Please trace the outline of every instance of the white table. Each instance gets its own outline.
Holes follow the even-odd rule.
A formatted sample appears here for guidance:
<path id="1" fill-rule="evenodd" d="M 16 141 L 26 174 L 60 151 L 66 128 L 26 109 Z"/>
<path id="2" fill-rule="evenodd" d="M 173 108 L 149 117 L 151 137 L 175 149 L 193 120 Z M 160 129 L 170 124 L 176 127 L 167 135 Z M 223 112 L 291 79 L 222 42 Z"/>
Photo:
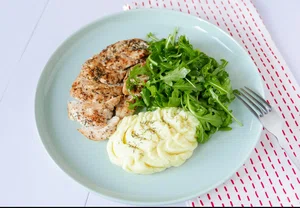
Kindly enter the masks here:
<path id="1" fill-rule="evenodd" d="M 0 124 L 1 128 L 0 145 L 0 162 L 2 166 L 0 174 L 0 205 L 72 205 L 76 206 L 111 205 L 115 204 L 89 192 L 71 179 L 57 167 L 47 154 L 41 143 L 36 130 L 33 109 L 33 102 L 35 87 L 41 71 L 49 57 L 60 43 L 72 33 L 87 23 L 105 15 L 121 11 L 124 1 L 120 0 L 109 1 L 105 0 L 88 0 L 84 1 L 64 0 L 29 0 L 25 1 L 17 0 L 1 0 L 0 5 L 0 22 L 1 28 L 0 37 L 0 54 L 2 67 L 0 69 Z M 253 0 L 274 40 L 298 82 L 300 82 L 300 70 L 297 70 L 300 44 L 300 29 L 299 25 L 300 15 L 297 10 L 300 6 L 300 1 L 296 0 L 285 2 L 278 0 Z"/>

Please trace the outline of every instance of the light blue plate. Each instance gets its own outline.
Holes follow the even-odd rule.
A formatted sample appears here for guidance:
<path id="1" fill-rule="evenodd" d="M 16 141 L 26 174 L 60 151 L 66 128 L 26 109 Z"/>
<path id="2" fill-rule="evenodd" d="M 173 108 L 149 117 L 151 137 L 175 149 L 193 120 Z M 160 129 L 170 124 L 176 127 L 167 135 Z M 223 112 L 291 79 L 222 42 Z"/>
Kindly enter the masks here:
<path id="1" fill-rule="evenodd" d="M 218 186 L 230 178 L 245 162 L 258 141 L 263 127 L 253 115 L 237 100 L 232 103 L 231 108 L 238 119 L 242 121 L 245 126 L 241 127 L 234 123 L 233 130 L 228 132 L 217 132 L 205 145 L 199 145 L 194 154 L 186 163 L 177 168 L 171 168 L 163 172 L 151 175 L 137 175 L 128 173 L 110 162 L 106 150 L 107 141 L 95 142 L 88 140 L 77 131 L 79 124 L 68 119 L 67 110 L 67 102 L 73 99 L 68 95 L 72 83 L 80 71 L 82 64 L 89 58 L 111 44 L 117 41 L 132 38 L 145 38 L 147 33 L 152 32 L 159 37 L 165 37 L 173 31 L 175 27 L 179 27 L 179 34 L 185 34 L 194 46 L 218 60 L 224 58 L 229 61 L 228 69 L 232 82 L 233 88 L 238 88 L 247 85 L 264 96 L 262 83 L 255 66 L 241 46 L 227 34 L 215 26 L 201 19 L 182 13 L 166 10 L 137 10 L 124 12 L 103 18 L 88 25 L 81 29 L 65 41 L 54 53 L 45 67 L 38 84 L 35 103 L 35 113 L 38 130 L 45 147 L 58 166 L 66 172 L 72 178 L 93 192 L 97 193 L 106 198 L 125 203 L 141 205 L 154 205 L 174 203 L 192 198 L 205 193 Z"/>

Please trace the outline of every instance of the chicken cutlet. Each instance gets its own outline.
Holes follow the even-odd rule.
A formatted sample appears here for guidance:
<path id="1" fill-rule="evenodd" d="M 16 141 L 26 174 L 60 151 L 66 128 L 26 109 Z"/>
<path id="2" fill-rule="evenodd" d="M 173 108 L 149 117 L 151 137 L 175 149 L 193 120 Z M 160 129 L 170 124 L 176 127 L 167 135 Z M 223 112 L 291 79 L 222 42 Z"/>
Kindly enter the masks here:
<path id="1" fill-rule="evenodd" d="M 82 70 L 81 74 L 88 79 L 103 83 L 110 84 L 114 84 L 122 82 L 128 68 L 137 64 L 144 60 L 148 55 L 148 49 L 147 51 L 148 44 L 144 40 L 138 39 L 132 39 L 128 40 L 123 40 L 109 46 L 101 52 L 90 59 L 84 64 Z"/>
<path id="2" fill-rule="evenodd" d="M 147 48 L 148 44 L 144 41 L 140 39 L 132 39 L 115 42 L 117 43 L 110 45 L 105 49 L 85 62 L 77 78 L 73 83 L 69 94 L 78 101 L 72 101 L 68 103 L 68 114 L 70 119 L 78 122 L 83 126 L 77 130 L 88 138 L 92 140 L 98 141 L 106 139 L 115 132 L 117 125 L 122 118 L 129 115 L 133 115 L 134 111 L 129 109 L 129 105 L 133 101 L 132 97 L 124 94 L 124 78 L 128 72 L 128 70 L 139 63 L 144 64 L 148 54 Z"/>
<path id="3" fill-rule="evenodd" d="M 84 77 L 80 75 L 79 75 L 74 82 L 70 91 L 70 95 L 75 98 L 81 101 L 88 101 L 100 103 L 109 100 L 114 97 L 116 97 L 122 95 L 123 93 L 122 94 L 123 83 L 120 83 L 112 85 L 100 83 L 98 83 L 92 80 L 89 80 Z"/>
<path id="4" fill-rule="evenodd" d="M 131 102 L 132 103 L 133 103 L 133 99 L 132 96 L 126 96 L 124 95 L 121 99 L 117 106 L 116 107 L 115 112 L 116 116 L 118 116 L 120 118 L 124 118 L 125 116 L 129 116 L 133 114 L 135 110 L 129 108 Z"/>
<path id="5" fill-rule="evenodd" d="M 107 139 L 115 132 L 118 124 L 120 120 L 120 118 L 116 116 L 115 116 L 108 120 L 107 125 L 103 126 L 90 126 L 86 127 L 84 126 L 77 130 L 81 133 L 86 137 L 90 139 L 95 141 L 99 141 Z"/>
<path id="6" fill-rule="evenodd" d="M 117 104 L 121 101 L 122 96 L 118 96 L 111 99 L 106 102 L 100 103 L 92 102 L 72 101 L 68 103 L 68 108 L 69 118 L 72 120 L 78 121 L 81 125 L 86 126 L 101 126 L 103 127 L 107 125 L 108 120 L 112 118 L 114 113 L 114 109 Z"/>

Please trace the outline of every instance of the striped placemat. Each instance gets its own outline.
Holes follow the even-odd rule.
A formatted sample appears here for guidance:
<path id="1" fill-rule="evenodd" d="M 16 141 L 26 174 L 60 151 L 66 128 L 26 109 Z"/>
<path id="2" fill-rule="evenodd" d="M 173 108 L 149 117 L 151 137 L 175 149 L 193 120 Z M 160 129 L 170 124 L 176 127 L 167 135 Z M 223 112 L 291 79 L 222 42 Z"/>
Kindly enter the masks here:
<path id="1" fill-rule="evenodd" d="M 124 6 L 124 10 L 143 8 L 162 8 L 176 10 L 197 16 L 214 24 L 221 28 L 229 34 L 243 46 L 257 67 L 264 83 L 266 97 L 268 102 L 272 104 L 281 115 L 285 122 L 282 132 L 289 147 L 288 151 L 296 156 L 300 157 L 300 96 L 299 86 L 274 43 L 253 3 L 249 0 L 151 0 L 146 0 L 142 1 L 129 1 Z M 264 130 L 259 143 L 253 151 L 249 159 L 236 173 L 230 180 L 206 194 L 198 197 L 187 202 L 188 206 L 300 206 L 300 171 L 292 164 L 287 155 L 280 147 L 273 136 Z"/>

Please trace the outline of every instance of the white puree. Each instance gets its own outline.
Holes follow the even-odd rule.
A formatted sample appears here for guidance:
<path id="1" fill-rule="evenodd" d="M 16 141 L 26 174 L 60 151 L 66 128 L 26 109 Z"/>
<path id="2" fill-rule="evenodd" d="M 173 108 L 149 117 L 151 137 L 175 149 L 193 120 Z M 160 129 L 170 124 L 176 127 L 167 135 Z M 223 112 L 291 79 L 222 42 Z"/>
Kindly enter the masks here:
<path id="1" fill-rule="evenodd" d="M 122 167 L 126 171 L 139 174 L 150 174 L 162 171 L 173 166 L 177 167 L 183 164 L 186 160 L 192 156 L 194 150 L 198 144 L 196 138 L 196 128 L 200 122 L 192 114 L 179 108 L 165 108 L 163 109 L 158 109 L 152 112 L 142 112 L 137 115 L 129 116 L 122 119 L 118 126 L 116 131 L 109 139 L 107 146 L 107 152 L 112 163 Z"/>

